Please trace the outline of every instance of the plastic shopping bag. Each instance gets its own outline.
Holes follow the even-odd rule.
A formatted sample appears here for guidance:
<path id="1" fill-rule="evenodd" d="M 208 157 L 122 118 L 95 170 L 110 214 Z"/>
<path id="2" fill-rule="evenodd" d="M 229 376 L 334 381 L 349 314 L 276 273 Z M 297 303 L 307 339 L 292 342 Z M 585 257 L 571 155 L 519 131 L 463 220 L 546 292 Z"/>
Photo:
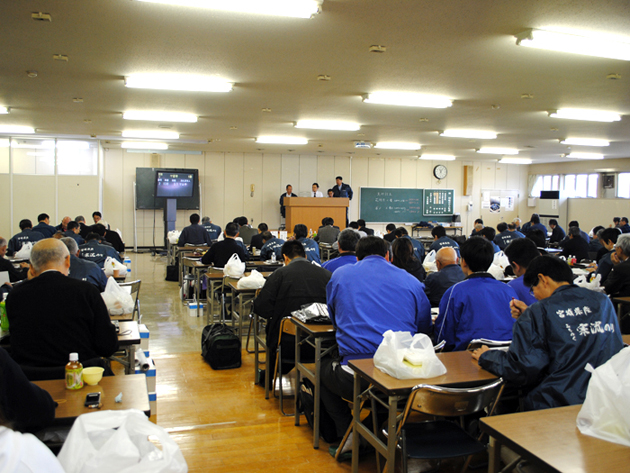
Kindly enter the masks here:
<path id="1" fill-rule="evenodd" d="M 236 278 L 241 278 L 245 271 L 245 263 L 241 262 L 239 257 L 235 252 L 231 257 L 226 264 L 223 270 L 225 275 L 229 277 Z"/>
<path id="2" fill-rule="evenodd" d="M 22 258 L 26 259 L 30 259 L 31 251 L 33 246 L 33 242 L 27 242 L 22 245 L 22 246 L 19 251 L 16 252 L 15 257 L 16 258 L 22 259 Z"/>
<path id="3" fill-rule="evenodd" d="M 436 252 L 435 250 L 431 250 L 425 257 L 422 263 L 424 268 L 427 272 L 437 272 L 436 259 Z"/>
<path id="4" fill-rule="evenodd" d="M 577 426 L 583 434 L 620 444 L 630 446 L 630 398 L 630 347 L 626 347 L 604 364 L 595 369 L 588 363 L 585 369 L 592 373 L 588 386 L 585 400 L 577 418 Z"/>
<path id="5" fill-rule="evenodd" d="M 237 283 L 237 289 L 258 289 L 263 287 L 265 283 L 265 279 L 260 272 L 256 270 L 252 270 L 250 275 L 246 277 L 241 278 Z"/>
<path id="6" fill-rule="evenodd" d="M 171 245 L 177 245 L 181 232 L 176 230 L 172 230 L 168 232 L 167 236 L 168 240 Z"/>
<path id="7" fill-rule="evenodd" d="M 581 275 L 574 279 L 573 284 L 582 287 L 598 292 L 604 293 L 605 291 L 604 287 L 601 284 L 601 274 L 597 274 L 594 279 L 589 282 L 586 275 Z"/>
<path id="8" fill-rule="evenodd" d="M 383 340 L 374 356 L 374 365 L 382 371 L 398 379 L 430 378 L 442 375 L 448 371 L 436 355 L 430 338 L 424 334 L 416 334 L 412 336 L 409 332 L 389 330 L 383 334 Z"/>
<path id="9" fill-rule="evenodd" d="M 502 250 L 494 254 L 493 262 L 488 271 L 495 279 L 499 280 L 503 280 L 505 276 L 505 271 L 509 265 L 510 267 L 509 261 L 507 257 Z"/>
<path id="10" fill-rule="evenodd" d="M 103 266 L 105 274 L 108 277 L 112 276 L 115 277 L 125 277 L 127 273 L 127 267 L 114 258 L 108 256 L 105 261 Z"/>
<path id="11" fill-rule="evenodd" d="M 83 414 L 76 419 L 57 458 L 67 473 L 183 473 L 189 471 L 186 462 L 178 446 L 163 428 L 149 421 L 145 414 L 138 410 L 105 411 Z M 159 441 L 160 448 L 150 441 L 149 436 Z"/>
<path id="12" fill-rule="evenodd" d="M 101 295 L 109 311 L 110 315 L 119 315 L 132 313 L 134 309 L 134 301 L 130 293 L 126 290 L 120 287 L 114 278 L 108 278 L 107 284 L 105 290 Z"/>

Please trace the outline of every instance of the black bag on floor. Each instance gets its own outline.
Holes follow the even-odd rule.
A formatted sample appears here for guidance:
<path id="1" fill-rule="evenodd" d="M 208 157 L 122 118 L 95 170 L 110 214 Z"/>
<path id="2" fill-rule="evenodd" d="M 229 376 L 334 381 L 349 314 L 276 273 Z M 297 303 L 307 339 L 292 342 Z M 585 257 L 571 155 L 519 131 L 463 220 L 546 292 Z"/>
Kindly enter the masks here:
<path id="1" fill-rule="evenodd" d="M 173 265 L 167 265 L 166 270 L 166 276 L 165 280 L 168 281 L 179 281 L 179 266 L 180 265 L 177 264 Z"/>
<path id="2" fill-rule="evenodd" d="M 241 365 L 241 339 L 235 335 L 232 329 L 224 324 L 218 323 L 204 327 L 201 338 L 202 356 L 210 365 L 212 369 L 218 370 L 239 368 Z"/>
<path id="3" fill-rule="evenodd" d="M 303 413 L 309 426 L 313 429 L 314 423 L 314 386 L 309 379 L 303 379 L 297 393 L 298 397 L 297 407 L 299 412 Z M 325 409 L 323 404 L 320 398 L 320 436 L 328 443 L 334 443 L 339 440 L 336 431 L 336 427 L 333 420 Z"/>

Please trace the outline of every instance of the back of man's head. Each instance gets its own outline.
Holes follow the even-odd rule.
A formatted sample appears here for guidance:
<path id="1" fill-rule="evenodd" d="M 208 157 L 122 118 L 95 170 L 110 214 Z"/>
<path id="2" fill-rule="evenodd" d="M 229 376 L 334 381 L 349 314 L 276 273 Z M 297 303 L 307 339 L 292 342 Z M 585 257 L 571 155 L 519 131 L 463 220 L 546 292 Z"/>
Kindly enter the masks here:
<path id="1" fill-rule="evenodd" d="M 570 221 L 568 226 L 571 227 L 577 227 L 579 228 L 580 226 L 578 221 L 574 220 L 575 221 Z"/>
<path id="2" fill-rule="evenodd" d="M 103 237 L 105 235 L 106 231 L 106 230 L 105 226 L 99 223 L 91 226 L 91 231 L 98 234 L 100 236 L 98 237 Z"/>
<path id="3" fill-rule="evenodd" d="M 359 229 L 359 227 L 358 222 L 355 221 L 351 221 L 348 226 L 351 228 L 358 229 Z"/>
<path id="4" fill-rule="evenodd" d="M 268 230 L 268 225 L 265 223 L 260 223 L 257 228 L 262 233 Z"/>
<path id="5" fill-rule="evenodd" d="M 494 250 L 489 241 L 482 237 L 473 236 L 469 238 L 463 243 L 460 246 L 460 253 L 461 257 L 466 263 L 469 269 L 473 272 L 487 271 L 494 259 Z"/>
<path id="6" fill-rule="evenodd" d="M 604 230 L 603 230 L 601 234 L 602 235 L 598 235 L 601 241 L 608 243 L 616 243 L 618 238 L 620 234 L 618 229 L 616 228 L 608 228 Z"/>
<path id="7" fill-rule="evenodd" d="M 456 264 L 458 259 L 456 250 L 451 247 L 442 247 L 436 254 L 436 263 L 440 263 L 441 267 L 450 266 L 448 265 Z"/>
<path id="8" fill-rule="evenodd" d="M 205 215 L 202 219 L 202 224 L 209 224 L 211 221 L 210 217 L 206 216 Z"/>
<path id="9" fill-rule="evenodd" d="M 19 222 L 19 226 L 22 231 L 29 228 L 32 228 L 32 222 L 28 219 L 24 219 Z"/>
<path id="10" fill-rule="evenodd" d="M 606 228 L 602 226 L 595 226 L 591 231 L 592 235 L 595 237 L 597 236 L 598 232 L 602 231 Z"/>
<path id="11" fill-rule="evenodd" d="M 439 225 L 437 226 L 436 226 L 431 230 L 431 234 L 433 237 L 437 237 L 438 239 L 443 237 L 446 236 L 446 231 L 443 226 Z"/>
<path id="12" fill-rule="evenodd" d="M 357 244 L 360 239 L 358 233 L 351 229 L 345 229 L 338 235 L 338 241 L 339 249 L 344 251 L 355 252 Z"/>
<path id="13" fill-rule="evenodd" d="M 528 287 L 531 287 L 537 285 L 539 281 L 538 275 L 541 274 L 548 277 L 558 283 L 563 283 L 562 282 L 571 284 L 573 281 L 573 274 L 571 269 L 567 263 L 555 257 L 547 255 L 540 256 L 531 261 L 523 278 L 523 284 Z"/>
<path id="14" fill-rule="evenodd" d="M 485 237 L 488 241 L 493 241 L 496 235 L 496 231 L 493 227 L 485 226 L 479 233 L 480 235 Z"/>
<path id="15" fill-rule="evenodd" d="M 516 225 L 514 223 L 510 223 L 507 225 L 509 230 L 511 231 L 515 231 L 516 229 Z"/>
<path id="16" fill-rule="evenodd" d="M 78 215 L 80 216 L 75 217 L 75 222 L 80 223 L 85 223 L 85 219 L 82 215 Z"/>
<path id="17" fill-rule="evenodd" d="M 401 227 L 396 228 L 395 232 L 395 236 L 398 238 L 408 235 L 406 228 L 401 226 Z"/>
<path id="18" fill-rule="evenodd" d="M 366 226 L 366 221 L 363 219 L 359 219 L 358 221 L 357 219 L 357 223 L 360 229 L 361 228 L 362 228 Z"/>
<path id="19" fill-rule="evenodd" d="M 299 257 L 306 258 L 305 250 L 301 242 L 294 240 L 289 240 L 284 243 L 281 250 L 283 255 L 287 257 L 289 260 L 293 260 L 295 258 Z"/>
<path id="20" fill-rule="evenodd" d="M 386 227 L 386 231 L 391 232 L 395 231 L 396 229 L 396 228 L 395 224 L 391 223 L 389 223 Z"/>
<path id="21" fill-rule="evenodd" d="M 224 230 L 225 235 L 231 237 L 235 237 L 239 232 L 239 225 L 233 222 L 229 222 L 226 226 Z"/>
<path id="22" fill-rule="evenodd" d="M 569 235 L 573 237 L 580 237 L 580 228 L 576 226 L 570 226 L 568 230 Z"/>
<path id="23" fill-rule="evenodd" d="M 627 257 L 630 257 L 630 234 L 620 234 L 616 243 L 616 248 L 619 248 L 623 254 Z"/>
<path id="24" fill-rule="evenodd" d="M 628 223 L 628 217 L 623 217 L 620 219 L 620 223 L 623 225 L 627 225 Z"/>
<path id="25" fill-rule="evenodd" d="M 248 224 L 249 222 L 247 217 L 243 216 L 242 216 L 238 218 L 238 222 L 237 223 L 241 226 L 249 225 Z"/>
<path id="26" fill-rule="evenodd" d="M 327 217 L 325 226 L 326 225 L 334 226 L 334 219 L 330 217 Z"/>
<path id="27" fill-rule="evenodd" d="M 373 236 L 368 236 L 360 239 L 356 246 L 356 256 L 359 261 L 370 255 L 376 255 L 386 257 L 387 253 L 387 246 L 385 241 L 381 238 Z"/>
<path id="28" fill-rule="evenodd" d="M 306 238 L 308 235 L 308 230 L 305 224 L 298 224 L 294 226 L 294 234 L 296 239 L 302 238 Z"/>
<path id="29" fill-rule="evenodd" d="M 540 222 L 540 218 L 538 214 L 534 213 L 535 214 L 532 214 L 530 221 L 533 224 L 539 224 Z"/>
<path id="30" fill-rule="evenodd" d="M 550 227 L 552 225 L 557 226 L 558 224 L 557 220 L 555 219 L 550 219 L 549 222 Z"/>
<path id="31" fill-rule="evenodd" d="M 49 238 L 37 242 L 33 247 L 31 252 L 30 261 L 36 274 L 38 274 L 47 269 L 57 269 L 62 270 L 64 266 L 64 262 L 69 254 L 68 248 L 60 240 Z"/>
<path id="32" fill-rule="evenodd" d="M 61 240 L 66 246 L 67 247 L 70 254 L 76 256 L 79 250 L 78 246 L 76 242 L 73 238 L 69 237 L 63 237 L 65 238 L 61 238 Z"/>
<path id="33" fill-rule="evenodd" d="M 500 234 L 508 229 L 508 224 L 504 222 L 500 222 L 497 226 L 497 230 Z"/>
<path id="34" fill-rule="evenodd" d="M 100 238 L 99 234 L 92 232 L 91 232 L 86 235 L 85 240 L 89 242 L 89 241 L 93 240 L 97 240 Z"/>
<path id="35" fill-rule="evenodd" d="M 196 213 L 194 213 L 190 215 L 189 220 L 191 224 L 195 225 L 199 223 L 200 219 L 200 215 Z"/>
<path id="36" fill-rule="evenodd" d="M 508 257 L 510 264 L 515 263 L 523 268 L 527 268 L 533 259 L 540 256 L 540 252 L 537 248 L 535 243 L 531 240 L 526 238 L 520 238 L 512 241 L 504 250 L 505 255 Z"/>
<path id="37" fill-rule="evenodd" d="M 2 248 L 6 246 L 7 246 L 8 243 L 7 242 L 6 238 L 0 237 L 0 248 Z"/>
<path id="38" fill-rule="evenodd" d="M 263 242 L 267 242 L 267 241 L 272 239 L 273 237 L 273 235 L 268 231 L 263 231 L 261 237 L 262 235 L 262 238 Z"/>
<path id="39" fill-rule="evenodd" d="M 613 221 L 615 224 L 619 224 L 620 222 L 620 217 L 615 217 L 614 216 Z"/>
<path id="40" fill-rule="evenodd" d="M 38 222 L 45 221 L 43 220 L 49 219 L 49 215 L 45 213 L 40 213 L 37 218 Z"/>
<path id="41" fill-rule="evenodd" d="M 544 248 L 546 245 L 546 236 L 542 230 L 535 228 L 535 229 L 528 231 L 526 237 L 534 242 L 538 248 Z"/>
<path id="42" fill-rule="evenodd" d="M 80 227 L 79 223 L 75 221 L 70 221 L 67 226 L 67 230 L 72 230 Z"/>

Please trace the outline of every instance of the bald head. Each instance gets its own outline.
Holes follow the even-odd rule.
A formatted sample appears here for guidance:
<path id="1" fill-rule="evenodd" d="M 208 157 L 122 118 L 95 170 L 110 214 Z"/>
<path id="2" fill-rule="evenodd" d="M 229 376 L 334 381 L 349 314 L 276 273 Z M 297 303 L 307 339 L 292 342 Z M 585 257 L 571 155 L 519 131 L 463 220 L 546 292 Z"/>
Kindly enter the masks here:
<path id="1" fill-rule="evenodd" d="M 439 270 L 448 265 L 457 264 L 458 260 L 457 253 L 455 249 L 450 247 L 446 247 L 440 249 L 436 254 L 436 264 Z"/>
<path id="2" fill-rule="evenodd" d="M 65 244 L 59 240 L 50 238 L 36 242 L 32 249 L 30 258 L 31 266 L 30 276 L 34 277 L 48 270 L 56 270 L 61 272 L 67 276 L 70 263 L 69 251 Z"/>

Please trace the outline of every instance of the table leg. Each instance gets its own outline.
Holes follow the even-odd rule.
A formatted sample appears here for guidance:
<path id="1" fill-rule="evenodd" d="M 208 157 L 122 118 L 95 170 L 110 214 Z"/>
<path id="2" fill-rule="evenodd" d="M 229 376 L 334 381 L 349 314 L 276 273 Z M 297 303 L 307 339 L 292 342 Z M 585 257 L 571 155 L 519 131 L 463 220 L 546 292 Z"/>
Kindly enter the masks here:
<path id="1" fill-rule="evenodd" d="M 236 291 L 235 289 L 231 287 L 231 311 L 230 309 L 231 317 L 232 328 L 234 331 L 235 327 L 235 309 Z"/>
<path id="2" fill-rule="evenodd" d="M 488 473 L 497 473 L 500 471 L 501 459 L 500 453 L 501 449 L 501 445 L 497 440 L 490 436 L 489 441 L 489 456 Z"/>
<path id="3" fill-rule="evenodd" d="M 298 408 L 298 395 L 301 388 L 301 372 L 299 366 L 301 362 L 301 347 L 300 343 L 301 335 L 301 329 L 299 325 L 296 325 L 295 342 L 295 355 L 296 377 L 296 391 L 294 394 L 294 424 L 299 427 L 300 423 L 300 414 Z"/>
<path id="4" fill-rule="evenodd" d="M 360 377 L 355 371 L 354 376 L 353 405 L 353 427 L 352 456 L 352 473 L 358 473 L 359 459 L 359 450 L 360 444 L 359 433 L 356 425 L 360 422 L 360 400 L 361 390 Z"/>
<path id="5" fill-rule="evenodd" d="M 125 367 L 125 373 L 128 374 L 134 374 L 135 372 L 135 355 L 136 345 L 130 345 L 128 348 L 127 358 L 128 366 Z"/>
<path id="6" fill-rule="evenodd" d="M 397 420 L 397 414 L 398 398 L 394 396 L 389 396 L 388 400 L 389 408 L 388 424 L 387 453 L 386 463 L 384 471 L 395 473 L 395 467 L 397 443 L 396 429 L 397 425 L 396 418 Z"/>
<path id="7" fill-rule="evenodd" d="M 314 426 L 313 430 L 314 435 L 313 446 L 315 449 L 319 449 L 320 432 L 319 434 L 320 422 L 320 399 L 321 385 L 320 370 L 321 366 L 322 338 L 317 336 L 315 339 L 316 348 L 315 346 L 315 372 L 314 412 Z"/>
<path id="8" fill-rule="evenodd" d="M 200 307 L 201 303 L 200 299 L 201 289 L 200 291 L 201 283 L 201 270 L 198 268 L 194 268 L 196 275 L 195 297 L 197 304 L 197 310 L 196 308 L 197 313 L 196 316 L 199 317 L 200 315 Z"/>

